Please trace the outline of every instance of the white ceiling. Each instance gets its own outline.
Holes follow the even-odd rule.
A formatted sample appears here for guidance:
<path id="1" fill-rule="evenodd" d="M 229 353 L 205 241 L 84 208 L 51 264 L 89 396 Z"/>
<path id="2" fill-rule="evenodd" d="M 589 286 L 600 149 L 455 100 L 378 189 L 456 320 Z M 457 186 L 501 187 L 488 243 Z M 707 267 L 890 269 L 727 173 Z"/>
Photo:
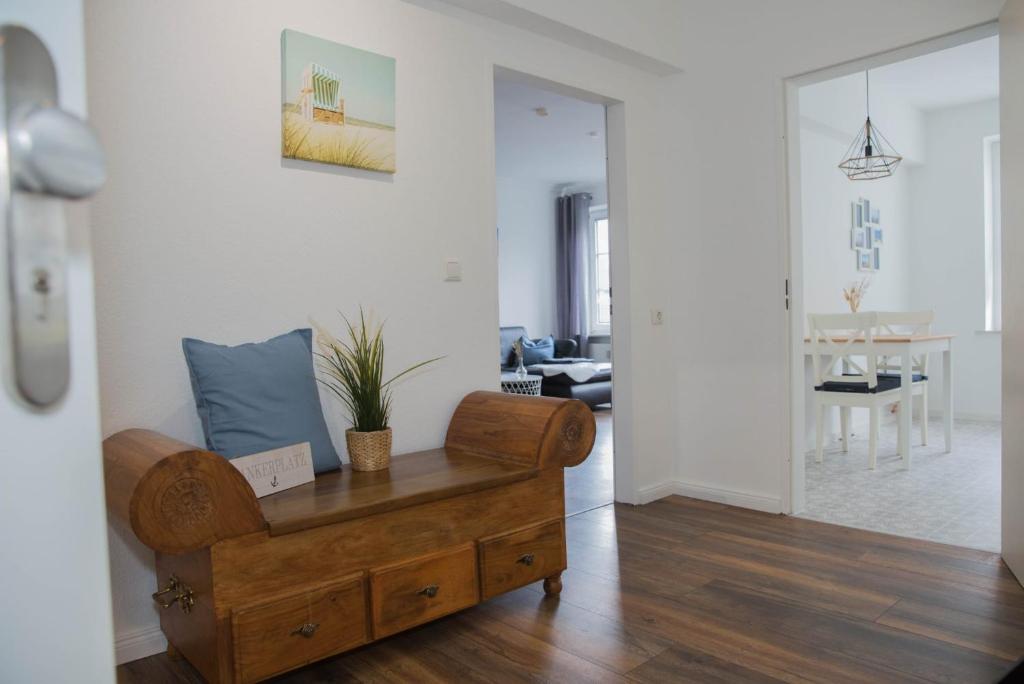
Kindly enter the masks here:
<path id="1" fill-rule="evenodd" d="M 498 78 L 495 83 L 496 154 L 497 174 L 502 177 L 535 180 L 552 185 L 603 183 L 605 175 L 605 150 L 604 107 L 542 89 L 526 83 Z M 872 90 L 880 99 L 897 97 L 904 103 L 924 111 L 999 97 L 998 36 L 988 38 L 875 69 L 871 73 Z M 540 118 L 535 111 L 539 107 L 547 108 L 548 116 Z M 862 75 L 852 75 L 847 79 L 857 79 L 862 89 Z"/>
<path id="2" fill-rule="evenodd" d="M 871 72 L 872 85 L 884 86 L 886 92 L 899 94 L 911 106 L 924 111 L 995 98 L 999 97 L 999 74 L 998 35 L 986 39 L 962 45 L 879 68 Z"/>
<path id="3" fill-rule="evenodd" d="M 605 126 L 603 106 L 540 89 L 535 86 L 515 81 L 495 79 L 496 172 L 498 176 L 503 177 L 535 180 L 553 185 L 588 184 L 603 182 L 605 177 Z M 538 116 L 535 109 L 544 107 L 549 114 L 545 117 Z"/>

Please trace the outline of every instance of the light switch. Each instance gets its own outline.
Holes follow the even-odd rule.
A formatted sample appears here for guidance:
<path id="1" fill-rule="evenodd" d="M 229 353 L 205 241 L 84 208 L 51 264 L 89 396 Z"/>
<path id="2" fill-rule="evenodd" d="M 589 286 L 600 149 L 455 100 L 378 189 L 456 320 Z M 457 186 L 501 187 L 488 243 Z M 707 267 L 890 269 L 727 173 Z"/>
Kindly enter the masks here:
<path id="1" fill-rule="evenodd" d="M 456 259 L 448 259 L 445 263 L 445 281 L 454 282 L 462 280 L 462 274 L 461 263 Z"/>

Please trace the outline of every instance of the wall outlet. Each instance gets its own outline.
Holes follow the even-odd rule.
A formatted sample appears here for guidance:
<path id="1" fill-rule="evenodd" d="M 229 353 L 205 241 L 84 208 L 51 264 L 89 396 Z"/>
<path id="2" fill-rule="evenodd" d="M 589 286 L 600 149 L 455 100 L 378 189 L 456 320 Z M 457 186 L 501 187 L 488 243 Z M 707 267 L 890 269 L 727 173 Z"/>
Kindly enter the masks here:
<path id="1" fill-rule="evenodd" d="M 444 280 L 450 282 L 457 282 L 462 280 L 462 274 L 461 263 L 456 259 L 448 259 L 445 263 L 445 276 Z"/>
<path id="2" fill-rule="evenodd" d="M 659 309 L 651 309 L 651 323 L 656 326 L 664 324 L 664 314 L 663 310 Z"/>

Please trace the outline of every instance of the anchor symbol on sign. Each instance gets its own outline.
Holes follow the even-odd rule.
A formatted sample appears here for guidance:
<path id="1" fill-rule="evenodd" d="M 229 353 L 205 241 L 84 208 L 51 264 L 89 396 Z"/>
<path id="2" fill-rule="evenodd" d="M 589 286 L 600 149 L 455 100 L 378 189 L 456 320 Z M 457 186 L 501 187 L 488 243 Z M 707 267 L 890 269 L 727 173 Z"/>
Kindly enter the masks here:
<path id="1" fill-rule="evenodd" d="M 278 486 L 278 480 L 276 475 L 275 475 L 270 483 L 272 487 L 274 487 Z"/>

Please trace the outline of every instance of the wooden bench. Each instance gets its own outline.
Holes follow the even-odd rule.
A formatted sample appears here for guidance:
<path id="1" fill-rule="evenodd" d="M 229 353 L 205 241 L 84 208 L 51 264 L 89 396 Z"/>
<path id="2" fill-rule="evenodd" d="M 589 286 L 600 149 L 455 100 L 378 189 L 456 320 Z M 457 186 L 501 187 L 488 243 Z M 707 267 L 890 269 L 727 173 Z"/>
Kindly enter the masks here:
<path id="1" fill-rule="evenodd" d="M 496 595 L 543 579 L 546 593 L 559 594 L 565 561 L 563 468 L 584 462 L 594 443 L 596 425 L 590 409 L 579 401 L 475 391 L 463 399 L 450 421 L 444 448 L 394 456 L 390 470 L 358 473 L 349 468 L 317 477 L 314 482 L 258 500 L 241 474 L 222 457 L 148 430 L 126 430 L 104 440 L 107 503 L 111 512 L 129 522 L 137 538 L 156 552 L 157 594 L 169 655 L 183 656 L 210 682 L 255 682 L 449 614 Z"/>

